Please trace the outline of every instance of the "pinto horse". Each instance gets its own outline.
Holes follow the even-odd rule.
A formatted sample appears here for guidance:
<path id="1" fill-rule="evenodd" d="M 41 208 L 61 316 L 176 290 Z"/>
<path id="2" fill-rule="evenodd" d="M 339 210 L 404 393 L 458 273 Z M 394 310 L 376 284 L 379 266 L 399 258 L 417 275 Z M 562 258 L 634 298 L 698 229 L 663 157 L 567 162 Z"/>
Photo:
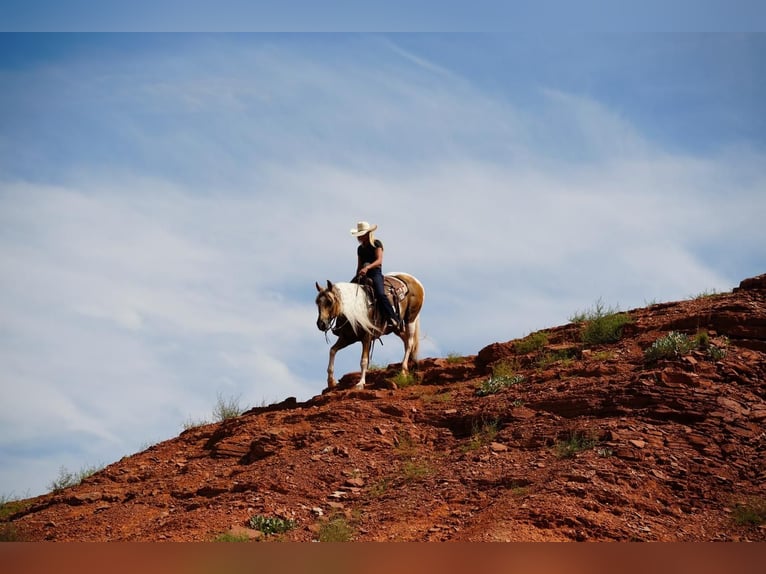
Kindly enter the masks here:
<path id="1" fill-rule="evenodd" d="M 374 339 L 393 332 L 385 323 L 376 308 L 372 296 L 364 286 L 356 283 L 337 282 L 333 284 L 328 279 L 326 289 L 315 283 L 318 293 L 316 300 L 318 311 L 317 328 L 326 333 L 331 330 L 338 338 L 330 349 L 327 376 L 328 391 L 338 385 L 334 375 L 334 363 L 336 352 L 358 341 L 362 343 L 362 352 L 360 364 L 361 378 L 355 388 L 364 388 L 370 352 Z M 408 364 L 411 359 L 416 367 L 419 342 L 419 315 L 423 304 L 425 292 L 422 284 L 414 276 L 404 273 L 394 273 L 385 275 L 386 291 L 389 285 L 397 284 L 401 287 L 393 294 L 398 300 L 398 306 L 404 329 L 396 333 L 402 339 L 404 346 L 404 357 L 402 361 L 402 374 L 407 375 L 409 371 Z M 393 301 L 394 308 L 397 308 L 397 301 Z"/>

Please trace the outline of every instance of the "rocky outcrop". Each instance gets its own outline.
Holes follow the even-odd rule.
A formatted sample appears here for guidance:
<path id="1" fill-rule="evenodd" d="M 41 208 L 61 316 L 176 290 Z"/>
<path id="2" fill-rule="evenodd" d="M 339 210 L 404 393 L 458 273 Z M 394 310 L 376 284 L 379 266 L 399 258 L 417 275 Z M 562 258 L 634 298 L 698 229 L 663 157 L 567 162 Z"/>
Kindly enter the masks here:
<path id="1" fill-rule="evenodd" d="M 522 354 L 517 341 L 491 343 L 472 356 L 424 359 L 419 366 L 417 384 L 399 388 L 396 383 L 397 364 L 368 373 L 369 389 L 353 390 L 358 372 L 341 378 L 339 389 L 300 403 L 294 399 L 252 410 L 235 419 L 196 428 L 111 465 L 72 488 L 15 504 L 4 522 L 25 540 L 149 540 L 206 541 L 225 535 L 251 540 L 319 540 L 329 525 L 343 524 L 352 540 L 474 541 L 637 540 L 669 541 L 766 540 L 766 426 L 766 275 L 744 280 L 733 292 L 629 310 L 631 321 L 615 344 L 584 346 L 576 323 L 545 330 L 544 346 Z M 645 350 L 673 330 L 693 338 L 703 332 L 705 342 L 676 355 L 649 360 Z M 494 368 L 505 361 L 517 374 L 484 389 Z M 290 527 L 280 534 L 254 528 L 254 516 Z"/>

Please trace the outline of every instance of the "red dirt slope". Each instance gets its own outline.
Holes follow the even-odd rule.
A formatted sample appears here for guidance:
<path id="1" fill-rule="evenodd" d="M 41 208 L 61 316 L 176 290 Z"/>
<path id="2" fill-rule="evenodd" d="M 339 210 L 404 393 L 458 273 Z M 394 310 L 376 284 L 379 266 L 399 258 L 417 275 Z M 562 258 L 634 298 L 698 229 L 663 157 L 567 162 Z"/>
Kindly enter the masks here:
<path id="1" fill-rule="evenodd" d="M 293 398 L 280 404 L 254 409 L 235 419 L 199 427 L 111 465 L 72 488 L 21 502 L 0 527 L 21 540 L 88 541 L 208 541 L 226 533 L 255 540 L 464 541 L 669 541 L 766 540 L 766 297 L 766 275 L 743 281 L 734 292 L 628 311 L 631 320 L 616 343 L 588 346 L 581 342 L 582 325 L 570 324 L 540 332 L 541 348 L 522 353 L 520 340 L 491 344 L 470 357 L 422 360 L 416 385 L 395 389 L 396 365 L 371 373 L 366 391 L 350 390 L 358 373 L 345 376 L 338 390 L 298 404 Z M 649 361 L 644 351 L 672 331 L 707 335 L 682 356 Z M 521 377 L 495 393 L 479 396 L 476 389 L 505 367 Z M 253 516 L 292 521 L 293 528 L 282 534 L 265 534 L 248 526 Z"/>

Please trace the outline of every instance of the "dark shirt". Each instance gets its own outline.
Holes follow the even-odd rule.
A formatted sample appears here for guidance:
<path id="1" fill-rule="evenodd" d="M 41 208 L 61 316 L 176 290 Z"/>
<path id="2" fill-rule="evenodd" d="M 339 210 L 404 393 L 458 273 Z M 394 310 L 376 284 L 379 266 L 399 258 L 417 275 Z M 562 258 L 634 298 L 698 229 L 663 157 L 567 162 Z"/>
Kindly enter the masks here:
<path id="1" fill-rule="evenodd" d="M 383 243 L 379 240 L 375 238 L 374 243 L 368 244 L 361 244 L 358 246 L 357 253 L 361 263 L 360 267 L 367 265 L 377 260 L 376 253 L 377 248 L 383 248 Z"/>

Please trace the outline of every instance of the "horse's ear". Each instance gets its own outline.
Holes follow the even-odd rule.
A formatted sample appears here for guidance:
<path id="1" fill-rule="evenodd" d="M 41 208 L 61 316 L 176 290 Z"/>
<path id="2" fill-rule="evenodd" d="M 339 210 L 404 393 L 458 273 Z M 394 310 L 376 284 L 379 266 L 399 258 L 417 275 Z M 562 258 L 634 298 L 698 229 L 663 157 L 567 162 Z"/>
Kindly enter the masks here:
<path id="1" fill-rule="evenodd" d="M 317 291 L 321 293 L 322 291 L 322 289 L 318 283 L 319 282 L 315 282 L 315 284 Z"/>
<path id="2" fill-rule="evenodd" d="M 333 285 L 330 280 L 327 280 L 327 289 L 330 290 L 332 289 Z"/>

